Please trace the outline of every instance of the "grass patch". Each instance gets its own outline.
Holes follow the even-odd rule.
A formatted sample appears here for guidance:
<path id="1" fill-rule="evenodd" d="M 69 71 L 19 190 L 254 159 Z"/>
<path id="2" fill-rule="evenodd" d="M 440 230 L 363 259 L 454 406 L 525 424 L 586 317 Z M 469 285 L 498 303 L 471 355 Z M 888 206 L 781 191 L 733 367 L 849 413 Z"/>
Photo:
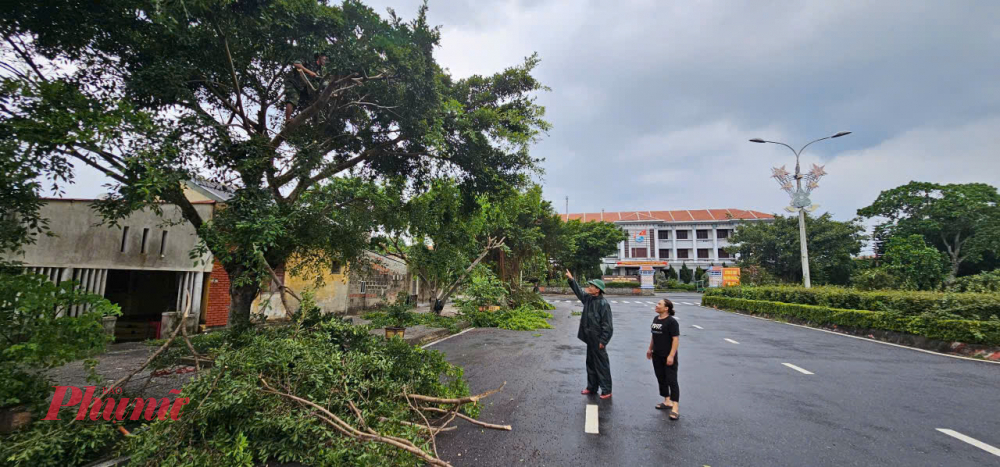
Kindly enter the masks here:
<path id="1" fill-rule="evenodd" d="M 469 307 L 463 308 L 463 315 L 467 317 L 474 327 L 495 327 L 503 329 L 522 331 L 531 331 L 541 329 L 549 329 L 553 327 L 546 321 L 553 316 L 546 311 L 535 309 L 528 306 L 522 306 L 516 309 L 493 311 L 479 311 Z"/>
<path id="2" fill-rule="evenodd" d="M 404 327 L 409 327 L 422 325 L 433 328 L 446 328 L 450 333 L 455 333 L 459 331 L 457 325 L 459 320 L 457 318 L 448 316 L 441 316 L 434 313 L 416 313 L 408 310 L 404 323 Z M 370 325 L 374 328 L 380 328 L 397 325 L 387 312 L 383 311 L 374 311 L 363 315 L 363 319 L 371 321 Z"/>
<path id="3" fill-rule="evenodd" d="M 582 314 L 582 312 L 578 311 L 572 311 L 571 314 L 571 316 L 581 316 Z"/>

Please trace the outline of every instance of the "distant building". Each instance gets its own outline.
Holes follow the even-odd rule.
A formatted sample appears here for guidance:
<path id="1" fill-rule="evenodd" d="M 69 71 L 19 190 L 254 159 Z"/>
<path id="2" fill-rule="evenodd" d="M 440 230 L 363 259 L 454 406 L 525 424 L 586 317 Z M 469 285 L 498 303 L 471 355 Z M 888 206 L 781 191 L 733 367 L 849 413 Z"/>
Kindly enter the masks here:
<path id="1" fill-rule="evenodd" d="M 657 270 L 669 267 L 678 271 L 685 262 L 691 270 L 699 266 L 704 269 L 711 264 L 720 265 L 724 262 L 732 263 L 736 260 L 723 249 L 730 244 L 728 240 L 740 222 L 773 222 L 773 215 L 757 211 L 733 209 L 703 209 L 697 210 L 605 212 L 561 215 L 563 220 L 579 220 L 585 222 L 606 221 L 619 226 L 628 233 L 627 239 L 619 244 L 618 254 L 604 258 L 601 269 L 611 269 L 613 275 L 638 276 L 640 267 L 651 266 Z"/>

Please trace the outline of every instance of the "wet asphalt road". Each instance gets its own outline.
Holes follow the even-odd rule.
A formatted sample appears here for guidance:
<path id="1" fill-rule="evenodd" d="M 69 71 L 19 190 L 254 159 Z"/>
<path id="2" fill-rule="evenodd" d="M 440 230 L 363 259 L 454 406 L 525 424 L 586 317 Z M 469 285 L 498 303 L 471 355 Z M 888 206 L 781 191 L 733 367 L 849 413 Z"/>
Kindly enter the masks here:
<path id="1" fill-rule="evenodd" d="M 1000 466 L 999 456 L 936 430 L 947 429 L 1000 448 L 1000 364 L 955 359 L 700 307 L 698 294 L 671 294 L 681 328 L 679 363 L 681 421 L 669 421 L 665 412 L 653 409 L 660 400 L 650 362 L 645 359 L 654 296 L 637 301 L 613 296 L 614 335 L 608 347 L 614 386 L 613 399 L 605 401 L 578 394 L 585 386 L 585 345 L 575 338 L 579 317 L 569 315 L 582 307 L 567 296 L 548 296 L 556 305 L 552 329 L 530 332 L 476 329 L 431 346 L 462 367 L 473 393 L 507 384 L 503 392 L 485 399 L 480 420 L 513 425 L 513 432 L 485 430 L 459 422 L 460 430 L 438 436 L 440 456 L 456 465 L 631 466 Z M 587 404 L 598 405 L 599 434 L 584 433 Z M 782 364 L 786 362 L 815 374 L 807 375 Z"/>

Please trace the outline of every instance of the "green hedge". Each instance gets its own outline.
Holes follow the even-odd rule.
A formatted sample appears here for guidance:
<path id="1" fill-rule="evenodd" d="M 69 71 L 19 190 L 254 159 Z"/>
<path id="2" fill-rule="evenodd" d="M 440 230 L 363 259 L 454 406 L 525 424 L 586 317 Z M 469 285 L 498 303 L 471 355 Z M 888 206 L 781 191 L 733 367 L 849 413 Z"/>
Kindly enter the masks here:
<path id="1" fill-rule="evenodd" d="M 751 300 L 726 297 L 716 293 L 702 297 L 702 305 L 745 312 L 749 314 L 798 319 L 813 324 L 846 326 L 863 329 L 875 329 L 900 332 L 922 336 L 941 341 L 996 346 L 1000 345 L 1000 321 L 946 320 L 909 316 L 893 312 L 884 312 L 850 309 L 837 309 L 829 307 L 758 300 Z"/>
<path id="2" fill-rule="evenodd" d="M 606 282 L 606 288 L 629 288 L 627 289 L 639 288 L 641 285 L 637 282 Z"/>
<path id="3" fill-rule="evenodd" d="M 842 309 L 896 312 L 909 316 L 924 315 L 954 315 L 958 318 L 976 320 L 987 320 L 994 316 L 1000 316 L 1000 294 L 976 293 L 957 293 L 902 291 L 866 291 L 837 287 L 816 287 L 808 289 L 802 287 L 784 286 L 764 286 L 760 287 L 728 287 L 709 290 L 706 294 L 733 298 L 813 305 Z"/>

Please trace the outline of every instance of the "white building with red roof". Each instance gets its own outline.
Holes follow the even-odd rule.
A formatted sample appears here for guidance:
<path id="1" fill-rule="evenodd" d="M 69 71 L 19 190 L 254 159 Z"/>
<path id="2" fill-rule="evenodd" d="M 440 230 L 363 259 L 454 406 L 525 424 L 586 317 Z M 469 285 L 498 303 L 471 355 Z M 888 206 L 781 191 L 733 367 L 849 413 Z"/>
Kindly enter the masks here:
<path id="1" fill-rule="evenodd" d="M 736 260 L 723 249 L 729 245 L 729 239 L 739 222 L 773 221 L 773 215 L 757 211 L 734 209 L 700 209 L 690 210 L 605 212 L 561 215 L 563 220 L 578 220 L 584 222 L 606 221 L 619 226 L 628 233 L 627 240 L 619 244 L 618 254 L 604 259 L 602 268 L 609 268 L 617 275 L 636 275 L 642 266 L 651 266 L 655 269 L 672 268 L 678 271 L 685 262 L 691 270 L 699 266 L 704 269 L 713 264 L 720 265 L 725 262 L 732 264 Z"/>

